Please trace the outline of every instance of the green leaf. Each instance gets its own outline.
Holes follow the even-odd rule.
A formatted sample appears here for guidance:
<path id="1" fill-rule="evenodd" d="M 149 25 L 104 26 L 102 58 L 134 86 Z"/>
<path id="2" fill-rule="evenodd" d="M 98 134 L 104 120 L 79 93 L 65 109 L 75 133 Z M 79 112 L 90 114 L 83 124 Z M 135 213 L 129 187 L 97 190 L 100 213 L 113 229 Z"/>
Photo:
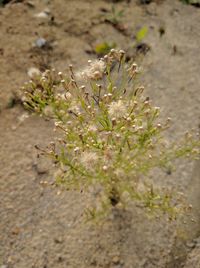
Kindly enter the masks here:
<path id="1" fill-rule="evenodd" d="M 136 38 L 137 42 L 141 42 L 146 36 L 148 32 L 148 28 L 145 26 L 141 28 L 136 34 Z"/>
<path id="2" fill-rule="evenodd" d="M 116 44 L 115 43 L 111 43 L 103 42 L 98 44 L 97 44 L 94 49 L 95 53 L 100 56 L 109 53 L 112 48 L 116 48 Z"/>

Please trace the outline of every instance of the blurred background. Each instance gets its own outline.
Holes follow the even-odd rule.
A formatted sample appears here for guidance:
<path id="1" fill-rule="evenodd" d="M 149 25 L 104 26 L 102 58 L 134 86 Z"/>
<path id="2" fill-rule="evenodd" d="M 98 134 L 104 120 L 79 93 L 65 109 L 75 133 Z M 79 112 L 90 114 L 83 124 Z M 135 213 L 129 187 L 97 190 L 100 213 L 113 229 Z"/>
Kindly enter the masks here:
<path id="1" fill-rule="evenodd" d="M 37 73 L 53 68 L 64 73 L 70 63 L 78 70 L 87 64 L 87 60 L 101 57 L 114 48 L 124 49 L 127 54 L 127 61 L 133 58 L 142 69 L 141 82 L 145 87 L 146 93 L 156 106 L 161 107 L 161 117 L 172 117 L 173 123 L 168 135 L 169 139 L 177 139 L 188 129 L 198 129 L 200 122 L 200 78 L 199 74 L 200 52 L 200 0 L 63 0 L 0 0 L 0 204 L 0 268 L 88 268 L 92 267 L 133 268 L 200 268 L 200 220 L 199 216 L 200 198 L 200 164 L 186 161 L 179 163 L 175 171 L 164 174 L 155 174 L 155 178 L 164 185 L 186 193 L 194 207 L 193 216 L 176 222 L 167 222 L 163 219 L 157 220 L 146 217 L 143 212 L 134 207 L 119 218 L 112 218 L 101 227 L 83 223 L 82 218 L 87 201 L 86 195 L 75 192 L 67 192 L 47 186 L 46 182 L 53 182 L 54 171 L 50 161 L 44 159 L 38 160 L 35 145 L 47 145 L 54 135 L 52 122 L 36 116 L 30 116 L 23 106 L 18 93 L 20 87 Z"/>

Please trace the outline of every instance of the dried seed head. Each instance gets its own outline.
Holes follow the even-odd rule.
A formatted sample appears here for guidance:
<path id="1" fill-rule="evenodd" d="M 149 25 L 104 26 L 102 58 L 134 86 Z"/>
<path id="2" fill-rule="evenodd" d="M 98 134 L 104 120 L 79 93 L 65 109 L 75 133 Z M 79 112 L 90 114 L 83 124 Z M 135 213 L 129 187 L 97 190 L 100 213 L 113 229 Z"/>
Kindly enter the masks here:
<path id="1" fill-rule="evenodd" d="M 145 127 L 142 126 L 138 127 L 139 132 L 140 131 L 143 131 L 145 129 L 143 128 Z"/>
<path id="2" fill-rule="evenodd" d="M 118 132 L 116 135 L 117 138 L 121 138 L 121 136 Z"/>
<path id="3" fill-rule="evenodd" d="M 97 80 L 102 78 L 102 74 L 98 71 L 95 71 L 93 74 L 93 79 L 96 80 Z"/>
<path id="4" fill-rule="evenodd" d="M 86 85 L 83 85 L 79 88 L 84 91 L 86 87 L 84 86 Z"/>
<path id="5" fill-rule="evenodd" d="M 108 170 L 108 166 L 105 165 L 102 167 L 103 171 L 107 171 Z"/>
<path id="6" fill-rule="evenodd" d="M 170 123 L 172 120 L 169 116 L 167 119 L 167 123 Z"/>
<path id="7" fill-rule="evenodd" d="M 111 119 L 113 127 L 114 126 L 115 126 L 117 122 L 116 118 L 115 117 Z"/>
<path id="8" fill-rule="evenodd" d="M 79 147 L 75 147 L 74 150 L 75 153 L 77 153 L 81 150 L 80 149 Z"/>
<path id="9" fill-rule="evenodd" d="M 85 168 L 90 170 L 94 168 L 98 161 L 98 155 L 94 152 L 84 152 L 81 154 L 80 161 L 81 163 Z"/>
<path id="10" fill-rule="evenodd" d="M 92 62 L 92 61 L 89 62 L 89 66 L 87 67 L 82 71 L 76 74 L 77 78 L 81 80 L 83 79 L 88 80 L 98 80 L 102 78 L 106 67 L 105 62 L 102 60 L 96 60 Z"/>
<path id="11" fill-rule="evenodd" d="M 125 51 L 124 50 L 120 50 L 119 52 L 121 55 L 125 55 Z"/>
<path id="12" fill-rule="evenodd" d="M 59 127 L 60 126 L 60 122 L 56 122 L 54 123 L 55 127 Z"/>
<path id="13" fill-rule="evenodd" d="M 126 105 L 124 104 L 122 100 L 120 100 L 116 102 L 112 102 L 109 106 L 108 112 L 111 117 L 120 118 L 121 118 L 126 115 Z"/>
<path id="14" fill-rule="evenodd" d="M 98 128 L 94 125 L 92 125 L 88 127 L 88 131 L 91 132 L 97 132 Z"/>
<path id="15" fill-rule="evenodd" d="M 53 116 L 54 112 L 53 113 L 53 108 L 49 105 L 45 107 L 43 111 L 45 116 L 49 117 Z"/>
<path id="16" fill-rule="evenodd" d="M 91 110 L 91 106 L 89 104 L 87 107 L 88 110 Z"/>
<path id="17" fill-rule="evenodd" d="M 32 78 L 33 78 L 40 75 L 41 73 L 39 69 L 34 67 L 32 67 L 28 69 L 28 73 L 27 71 L 29 77 Z"/>

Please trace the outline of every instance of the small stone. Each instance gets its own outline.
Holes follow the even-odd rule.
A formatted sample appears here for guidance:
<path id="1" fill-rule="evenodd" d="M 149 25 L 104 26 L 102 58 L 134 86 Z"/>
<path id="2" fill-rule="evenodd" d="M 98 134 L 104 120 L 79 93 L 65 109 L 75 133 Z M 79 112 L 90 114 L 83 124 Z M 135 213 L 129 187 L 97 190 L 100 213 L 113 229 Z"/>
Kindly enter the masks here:
<path id="1" fill-rule="evenodd" d="M 112 262 L 115 264 L 120 264 L 120 260 L 119 256 L 115 256 L 112 258 Z"/>
<path id="2" fill-rule="evenodd" d="M 45 47 L 45 46 L 47 43 L 46 39 L 42 38 L 38 38 L 35 42 L 34 46 L 35 45 L 37 47 L 41 48 Z"/>
<path id="3" fill-rule="evenodd" d="M 54 242 L 58 244 L 59 244 L 63 243 L 63 239 L 60 237 L 56 237 L 55 239 L 54 237 Z"/>
<path id="4" fill-rule="evenodd" d="M 17 128 L 17 126 L 16 125 L 12 125 L 11 128 L 14 132 Z"/>
<path id="5" fill-rule="evenodd" d="M 194 240 L 193 242 L 191 242 L 187 243 L 187 247 L 191 248 L 191 249 L 195 248 L 196 244 Z"/>
<path id="6" fill-rule="evenodd" d="M 61 256 L 58 256 L 57 261 L 59 262 L 63 262 L 64 260 L 65 259 Z"/>
<path id="7" fill-rule="evenodd" d="M 194 242 L 199 245 L 200 245 L 200 237 L 196 238 L 195 237 Z"/>
<path id="8" fill-rule="evenodd" d="M 31 1 L 28 1 L 27 0 L 26 5 L 31 8 L 35 8 L 35 4 Z"/>
<path id="9" fill-rule="evenodd" d="M 49 9 L 45 9 L 45 10 L 41 12 L 34 15 L 34 17 L 39 18 L 45 19 L 49 17 L 50 13 L 50 10 Z"/>
<path id="10" fill-rule="evenodd" d="M 45 13 L 45 12 L 41 12 L 39 13 L 34 15 L 34 17 L 41 18 L 48 18 L 48 14 Z"/>
<path id="11" fill-rule="evenodd" d="M 17 235 L 21 232 L 20 231 L 19 227 L 14 227 L 16 228 L 13 228 L 11 232 L 12 232 L 13 235 Z"/>
<path id="12" fill-rule="evenodd" d="M 38 175 L 43 175 L 48 173 L 48 170 L 44 163 L 43 163 L 36 162 L 32 164 L 32 168 L 35 170 Z M 48 181 L 40 181 L 40 184 L 43 185 L 47 185 L 48 183 Z"/>

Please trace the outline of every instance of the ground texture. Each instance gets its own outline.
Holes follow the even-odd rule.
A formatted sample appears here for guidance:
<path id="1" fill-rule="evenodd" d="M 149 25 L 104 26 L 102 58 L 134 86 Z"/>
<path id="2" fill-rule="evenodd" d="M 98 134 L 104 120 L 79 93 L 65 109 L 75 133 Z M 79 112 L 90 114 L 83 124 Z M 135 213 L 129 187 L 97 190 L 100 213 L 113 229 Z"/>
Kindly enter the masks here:
<path id="1" fill-rule="evenodd" d="M 104 42 L 116 43 L 118 47 L 123 49 L 143 67 L 142 79 L 148 94 L 155 104 L 161 107 L 162 117 L 169 116 L 173 118 L 173 124 L 168 138 L 178 138 L 187 129 L 198 129 L 200 122 L 200 82 L 199 69 L 200 55 L 199 51 L 200 37 L 200 10 L 194 6 L 186 5 L 177 0 L 153 1 L 149 4 L 141 4 L 137 1 L 116 1 L 115 6 L 116 10 L 124 9 L 123 28 L 117 28 L 104 20 L 113 5 L 112 1 L 94 0 L 37 0 L 33 1 L 12 1 L 0 10 L 0 145 L 0 268 L 88 268 L 92 267 L 129 268 L 200 268 L 200 217 L 199 213 L 200 201 L 200 163 L 178 163 L 178 169 L 170 174 L 155 174 L 154 180 L 186 193 L 194 207 L 193 213 L 196 223 L 187 217 L 186 222 L 182 219 L 175 223 L 168 222 L 164 219 L 159 220 L 149 220 L 143 212 L 133 207 L 126 212 L 112 215 L 102 227 L 83 223 L 82 216 L 88 199 L 85 195 L 75 192 L 61 192 L 57 189 L 41 184 L 41 181 L 53 181 L 54 171 L 49 161 L 37 159 L 34 144 L 45 145 L 53 138 L 52 123 L 36 116 L 25 117 L 26 113 L 16 96 L 19 87 L 29 79 L 27 72 L 30 67 L 38 67 L 41 71 L 51 67 L 64 72 L 70 62 L 79 68 L 86 64 L 88 58 L 96 58 L 93 50 L 97 44 Z M 148 34 L 136 49 L 135 34 L 143 26 L 148 26 Z M 33 46 L 38 38 L 45 38 L 46 44 L 40 48 Z M 34 16 L 48 8 L 48 15 L 44 18 Z"/>

